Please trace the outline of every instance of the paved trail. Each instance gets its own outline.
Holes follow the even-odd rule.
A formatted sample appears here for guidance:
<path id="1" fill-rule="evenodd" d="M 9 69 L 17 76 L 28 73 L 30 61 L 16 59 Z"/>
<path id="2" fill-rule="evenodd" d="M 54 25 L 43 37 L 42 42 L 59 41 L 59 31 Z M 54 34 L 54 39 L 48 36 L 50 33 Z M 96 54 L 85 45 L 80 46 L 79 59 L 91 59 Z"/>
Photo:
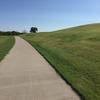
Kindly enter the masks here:
<path id="1" fill-rule="evenodd" d="M 16 41 L 15 45 L 8 55 L 5 58 L 0 64 L 0 100 L 80 100 L 78 95 L 72 90 L 70 86 L 65 83 L 54 70 L 39 53 L 28 43 L 24 40 L 18 37 L 16 37 Z"/>

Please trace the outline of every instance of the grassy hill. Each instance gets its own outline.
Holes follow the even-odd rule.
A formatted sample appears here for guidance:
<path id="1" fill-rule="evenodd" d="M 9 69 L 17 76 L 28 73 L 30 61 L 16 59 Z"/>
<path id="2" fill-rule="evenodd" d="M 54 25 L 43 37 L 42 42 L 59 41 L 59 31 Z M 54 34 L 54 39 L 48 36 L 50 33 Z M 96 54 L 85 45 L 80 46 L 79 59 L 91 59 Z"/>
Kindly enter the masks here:
<path id="1" fill-rule="evenodd" d="M 14 38 L 15 37 L 12 37 L 8 36 L 10 37 L 4 36 L 0 36 L 0 62 L 9 51 L 13 46 L 15 41 Z"/>
<path id="2" fill-rule="evenodd" d="M 32 34 L 28 35 L 23 35 L 22 37 L 25 39 L 35 47 L 53 66 L 56 70 L 74 89 L 79 92 L 85 100 L 100 100 L 100 24 L 92 24 L 88 25 L 85 25 L 62 30 L 57 31 L 53 32 L 41 33 L 33 35 Z"/>

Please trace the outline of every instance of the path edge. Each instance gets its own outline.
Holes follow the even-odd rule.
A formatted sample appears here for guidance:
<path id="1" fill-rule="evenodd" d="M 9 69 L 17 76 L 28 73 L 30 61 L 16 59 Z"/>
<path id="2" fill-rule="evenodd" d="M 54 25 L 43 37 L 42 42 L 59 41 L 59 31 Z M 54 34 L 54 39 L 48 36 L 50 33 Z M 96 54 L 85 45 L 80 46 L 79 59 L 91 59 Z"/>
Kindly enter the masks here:
<path id="1" fill-rule="evenodd" d="M 65 83 L 69 85 L 76 94 L 78 97 L 79 95 L 80 100 L 85 100 L 85 97 L 75 88 L 73 86 L 70 82 L 66 80 L 63 76 L 55 67 L 43 54 L 37 47 L 33 46 L 30 42 L 26 40 L 22 37 L 19 37 L 23 39 L 27 42 L 40 54 L 51 66 L 55 71 L 61 78 L 62 79 L 63 79 Z"/>

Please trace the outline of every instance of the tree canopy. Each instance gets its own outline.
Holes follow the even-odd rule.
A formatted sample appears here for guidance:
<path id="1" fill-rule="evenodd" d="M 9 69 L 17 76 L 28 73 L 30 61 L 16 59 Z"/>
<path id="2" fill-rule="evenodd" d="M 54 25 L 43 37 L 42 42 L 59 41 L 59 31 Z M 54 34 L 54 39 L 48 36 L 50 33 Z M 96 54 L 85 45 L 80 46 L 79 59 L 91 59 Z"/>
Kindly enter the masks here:
<path id="1" fill-rule="evenodd" d="M 32 33 L 36 33 L 38 30 L 38 28 L 36 27 L 31 27 L 30 32 Z"/>

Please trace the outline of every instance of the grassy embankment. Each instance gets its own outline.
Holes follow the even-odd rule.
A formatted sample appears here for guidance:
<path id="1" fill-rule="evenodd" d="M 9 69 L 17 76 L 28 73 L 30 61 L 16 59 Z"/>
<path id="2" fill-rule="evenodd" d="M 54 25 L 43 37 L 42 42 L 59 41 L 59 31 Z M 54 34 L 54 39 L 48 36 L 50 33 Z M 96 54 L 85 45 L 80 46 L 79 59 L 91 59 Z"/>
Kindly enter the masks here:
<path id="1" fill-rule="evenodd" d="M 5 36 L 0 36 L 0 62 L 2 60 L 9 51 L 13 46 L 15 42 L 14 37 L 10 36 L 9 37 Z"/>
<path id="2" fill-rule="evenodd" d="M 23 35 L 22 37 L 28 41 L 33 46 L 51 63 L 56 70 L 64 79 L 70 83 L 72 87 L 76 89 L 83 97 L 86 100 L 100 100 L 100 24 L 94 24 L 92 25 L 87 25 L 76 27 L 58 31 L 45 33 L 40 33 L 35 35 L 29 34 L 31 35 Z"/>

